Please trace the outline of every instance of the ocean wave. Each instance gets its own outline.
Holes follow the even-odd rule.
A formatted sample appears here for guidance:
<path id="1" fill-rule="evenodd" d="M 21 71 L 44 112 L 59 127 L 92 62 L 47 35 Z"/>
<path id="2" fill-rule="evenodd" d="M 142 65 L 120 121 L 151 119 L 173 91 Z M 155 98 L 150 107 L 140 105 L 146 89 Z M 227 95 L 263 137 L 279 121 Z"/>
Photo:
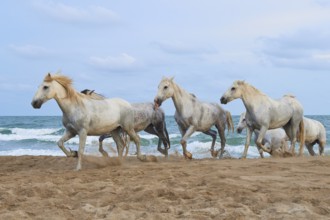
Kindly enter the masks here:
<path id="1" fill-rule="evenodd" d="M 0 134 L 4 134 L 9 135 L 7 134 L 12 134 L 12 133 L 11 129 L 0 128 Z"/>

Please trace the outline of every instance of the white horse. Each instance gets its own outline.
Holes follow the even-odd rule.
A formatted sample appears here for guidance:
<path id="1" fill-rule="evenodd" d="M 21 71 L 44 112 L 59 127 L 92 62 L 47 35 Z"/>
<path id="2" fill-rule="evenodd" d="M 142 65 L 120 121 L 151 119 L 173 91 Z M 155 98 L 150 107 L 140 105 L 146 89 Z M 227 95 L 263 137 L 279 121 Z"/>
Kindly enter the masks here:
<path id="1" fill-rule="evenodd" d="M 158 92 L 154 100 L 156 109 L 168 98 L 172 98 L 176 109 L 175 118 L 182 136 L 181 143 L 183 150 L 183 155 L 187 158 L 192 159 L 192 154 L 186 150 L 187 144 L 187 140 L 196 130 L 212 136 L 213 139 L 211 147 L 211 154 L 214 158 L 217 156 L 219 151 L 214 151 L 214 147 L 216 136 L 216 132 L 210 129 L 214 124 L 219 133 L 221 141 L 221 149 L 220 158 L 223 154 L 226 141 L 225 134 L 226 122 L 229 129 L 233 130 L 233 126 L 231 114 L 220 107 L 220 105 L 213 103 L 207 103 L 199 101 L 193 94 L 187 92 L 176 84 L 173 79 L 163 78 L 158 87 Z"/>
<path id="2" fill-rule="evenodd" d="M 74 90 L 71 79 L 65 76 L 56 74 L 54 75 L 47 74 L 37 91 L 31 103 L 33 107 L 38 109 L 41 108 L 42 104 L 51 99 L 55 99 L 63 113 L 62 121 L 64 126 L 66 129 L 65 133 L 59 141 L 57 142 L 62 151 L 69 157 L 74 157 L 78 156 L 78 161 L 76 169 L 79 170 L 82 168 L 82 157 L 84 152 L 85 144 L 87 136 L 97 136 L 112 132 L 112 136 L 120 143 L 122 152 L 123 148 L 123 144 L 120 135 L 119 128 L 123 129 L 135 143 L 137 150 L 137 157 L 142 160 L 146 158 L 140 154 L 140 141 L 139 136 L 135 133 L 133 124 L 134 118 L 134 113 L 132 107 L 127 101 L 117 98 L 112 99 L 98 98 L 98 99 L 87 96 Z M 79 148 L 78 152 L 69 151 L 64 147 L 63 143 L 77 135 L 79 136 Z"/>
<path id="3" fill-rule="evenodd" d="M 167 157 L 168 157 L 168 150 L 170 147 L 170 141 L 168 133 L 166 126 L 165 118 L 165 114 L 163 110 L 159 108 L 155 111 L 153 103 L 131 103 L 134 111 L 134 128 L 135 132 L 139 132 L 144 130 L 146 132 L 150 134 L 156 135 L 159 139 L 158 140 L 158 151 Z M 110 133 L 99 136 L 99 152 L 104 156 L 108 156 L 107 152 L 103 149 L 103 145 L 102 143 L 104 139 L 111 137 Z M 98 98 L 103 96 L 99 94 L 94 92 L 94 90 L 84 89 L 81 93 Z M 122 134 L 126 149 L 125 157 L 128 153 L 129 141 L 125 138 L 126 134 Z M 164 150 L 161 146 L 163 142 Z"/>
<path id="4" fill-rule="evenodd" d="M 303 110 L 302 106 L 295 97 L 287 95 L 283 96 L 280 100 L 274 100 L 261 92 L 254 87 L 243 81 L 235 81 L 232 85 L 223 95 L 220 100 L 222 104 L 226 104 L 231 101 L 238 98 L 242 99 L 246 109 L 246 111 L 250 118 L 248 126 L 253 129 L 258 129 L 260 132 L 257 141 L 257 146 L 266 152 L 271 153 L 271 149 L 267 149 L 262 143 L 264 137 L 267 130 L 283 127 L 291 143 L 290 149 L 293 156 L 295 153 L 295 144 L 297 140 L 297 132 L 299 127 L 300 133 L 300 144 L 299 155 L 302 156 L 304 147 L 304 131 Z M 247 151 L 247 146 L 245 146 L 245 151 Z"/>
<path id="5" fill-rule="evenodd" d="M 281 156 L 287 151 L 288 147 L 287 141 L 289 140 L 283 128 L 278 128 L 276 129 L 268 130 L 265 134 L 264 138 L 262 140 L 262 144 L 266 147 L 271 150 L 272 155 L 277 156 Z M 246 117 L 246 112 L 245 112 L 241 114 L 241 115 L 236 129 L 238 133 L 241 133 L 243 129 L 247 128 L 247 134 L 246 138 L 245 149 L 247 150 L 250 144 L 251 137 L 252 131 L 254 134 L 254 142 L 257 143 L 257 139 L 259 135 L 259 130 L 252 130 L 248 125 L 249 116 L 247 115 Z M 259 150 L 261 149 L 258 146 L 258 148 L 261 158 L 263 158 L 263 152 Z M 241 158 L 246 158 L 247 154 L 245 150 Z"/>
<path id="6" fill-rule="evenodd" d="M 322 123 L 316 120 L 304 117 L 303 119 L 304 121 L 305 139 L 305 143 L 306 147 L 311 155 L 314 156 L 316 155 L 313 149 L 313 146 L 317 143 L 319 146 L 319 155 L 324 155 L 324 149 L 326 145 L 326 132 L 325 128 Z M 299 137 L 299 132 L 297 133 L 298 137 Z"/>

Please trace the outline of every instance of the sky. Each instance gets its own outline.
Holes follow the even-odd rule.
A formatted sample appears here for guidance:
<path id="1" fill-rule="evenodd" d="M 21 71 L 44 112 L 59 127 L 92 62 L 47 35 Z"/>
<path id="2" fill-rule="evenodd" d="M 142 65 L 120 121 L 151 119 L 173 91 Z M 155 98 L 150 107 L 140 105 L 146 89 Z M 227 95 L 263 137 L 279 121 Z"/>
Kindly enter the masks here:
<path id="1" fill-rule="evenodd" d="M 59 71 L 73 79 L 76 90 L 91 89 L 110 98 L 119 97 L 131 102 L 152 102 L 157 92 L 158 85 L 163 77 L 174 77 L 174 81 L 186 90 L 194 94 L 202 101 L 220 103 L 219 99 L 235 80 L 244 80 L 276 100 L 287 93 L 295 95 L 302 104 L 306 115 L 330 114 L 330 0 L 251 0 L 247 1 L 203 0 L 122 0 L 118 1 L 108 0 L 70 0 L 66 1 L 36 0 L 13 0 L 0 2 L 0 95 L 0 116 L 49 115 L 62 115 L 61 111 L 54 100 L 49 101 L 43 105 L 41 109 L 33 109 L 30 103 L 40 83 L 48 72 L 55 73 Z M 235 116 L 246 110 L 241 100 L 236 100 L 221 106 Z M 167 115 L 173 115 L 175 110 L 172 100 L 168 100 L 163 103 L 162 107 Z"/>

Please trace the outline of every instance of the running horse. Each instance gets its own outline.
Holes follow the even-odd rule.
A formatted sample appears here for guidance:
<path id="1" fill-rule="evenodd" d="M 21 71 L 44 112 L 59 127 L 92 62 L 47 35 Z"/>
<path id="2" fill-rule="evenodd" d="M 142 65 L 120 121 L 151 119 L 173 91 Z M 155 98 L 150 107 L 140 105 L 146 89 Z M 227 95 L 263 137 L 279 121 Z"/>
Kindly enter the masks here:
<path id="1" fill-rule="evenodd" d="M 174 104 L 176 109 L 175 118 L 182 136 L 181 143 L 183 150 L 183 154 L 185 158 L 192 159 L 192 154 L 187 149 L 187 140 L 195 131 L 199 131 L 205 134 L 212 136 L 211 153 L 213 157 L 217 156 L 219 152 L 214 150 L 217 132 L 211 129 L 212 125 L 216 127 L 220 136 L 221 142 L 220 157 L 223 156 L 226 140 L 225 134 L 226 124 L 230 130 L 234 130 L 231 114 L 227 111 L 221 108 L 221 106 L 215 103 L 208 103 L 199 101 L 196 96 L 186 91 L 174 82 L 173 78 L 163 78 L 159 85 L 157 94 L 154 100 L 155 108 L 157 108 L 167 99 L 172 98 Z"/>
<path id="2" fill-rule="evenodd" d="M 290 150 L 292 155 L 295 155 L 295 144 L 297 140 L 297 132 L 299 128 L 300 145 L 299 154 L 302 157 L 304 148 L 304 142 L 305 138 L 304 133 L 303 108 L 299 101 L 294 96 L 288 95 L 283 96 L 280 100 L 274 100 L 246 82 L 238 80 L 234 82 L 230 88 L 224 93 L 220 100 L 221 104 L 226 104 L 233 100 L 241 98 L 246 109 L 246 113 L 249 117 L 248 126 L 254 130 L 256 129 L 260 131 L 256 143 L 259 149 L 260 148 L 259 152 L 264 151 L 271 154 L 272 149 L 268 149 L 261 143 L 264 138 L 267 130 L 283 127 L 291 143 Z M 248 145 L 245 145 L 245 151 L 246 153 Z"/>
<path id="3" fill-rule="evenodd" d="M 153 103 L 131 103 L 134 110 L 134 130 L 137 132 L 144 130 L 146 132 L 150 134 L 156 135 L 159 139 L 158 140 L 158 151 L 167 157 L 168 157 L 168 150 L 170 147 L 170 143 L 169 136 L 167 131 L 165 119 L 165 115 L 164 111 L 160 108 L 155 111 Z M 102 143 L 104 139 L 111 137 L 110 133 L 100 136 L 99 141 L 99 149 L 100 153 L 104 156 L 108 156 L 107 152 L 103 148 Z M 104 97 L 93 90 L 86 89 L 80 92 L 89 96 L 94 96 L 95 98 Z M 126 156 L 128 152 L 128 147 L 129 141 L 126 141 L 124 133 L 123 135 L 126 149 Z M 164 150 L 161 146 L 163 142 Z"/>
<path id="4" fill-rule="evenodd" d="M 63 113 L 62 122 L 66 129 L 64 134 L 57 143 L 61 150 L 65 153 L 67 157 L 74 157 L 78 156 L 78 160 L 76 170 L 80 170 L 82 167 L 82 160 L 87 136 L 99 136 L 110 132 L 114 138 L 121 146 L 120 150 L 123 151 L 123 144 L 120 135 L 119 128 L 124 130 L 134 142 L 136 146 L 138 159 L 145 161 L 147 157 L 140 152 L 140 139 L 134 130 L 134 111 L 131 105 L 125 100 L 117 98 L 110 99 L 102 98 L 95 98 L 87 96 L 75 90 L 72 85 L 72 80 L 67 76 L 56 74 L 52 75 L 48 73 L 36 92 L 31 103 L 34 108 L 39 109 L 46 102 L 51 99 L 55 99 Z M 64 143 L 78 134 L 79 137 L 79 152 L 69 151 L 64 147 Z"/>
<path id="5" fill-rule="evenodd" d="M 276 129 L 272 129 L 267 131 L 264 138 L 263 137 L 262 143 L 264 146 L 271 149 L 272 156 L 282 156 L 286 154 L 288 146 L 287 144 L 288 138 L 283 128 L 278 128 Z M 247 150 L 250 144 L 251 140 L 252 133 L 254 133 L 254 142 L 257 143 L 257 141 L 259 134 L 259 130 L 255 129 L 254 130 L 250 127 L 247 125 L 250 124 L 249 119 L 249 114 L 248 116 L 245 112 L 241 114 L 239 121 L 236 128 L 237 132 L 237 133 L 241 133 L 243 129 L 247 128 L 246 129 L 247 132 L 246 137 L 245 148 Z M 264 158 L 263 153 L 258 146 L 258 150 L 261 158 Z M 247 154 L 247 151 L 244 151 L 242 157 L 240 158 L 246 158 Z"/>

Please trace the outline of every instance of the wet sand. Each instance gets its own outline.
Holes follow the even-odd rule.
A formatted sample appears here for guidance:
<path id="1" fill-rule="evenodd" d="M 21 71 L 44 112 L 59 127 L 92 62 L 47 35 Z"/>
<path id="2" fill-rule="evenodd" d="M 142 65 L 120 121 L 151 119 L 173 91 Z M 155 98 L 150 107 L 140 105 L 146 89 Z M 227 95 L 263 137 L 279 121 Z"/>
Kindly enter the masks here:
<path id="1" fill-rule="evenodd" d="M 82 171 L 73 171 L 77 163 L 75 158 L 40 156 L 0 157 L 0 219 L 178 219 L 330 219 L 330 157 L 278 158 L 240 160 L 236 159 L 208 159 L 187 161 L 178 156 L 172 155 L 167 161 L 160 157 L 157 162 L 143 163 L 133 157 L 121 162 L 115 158 L 85 157 Z"/>

